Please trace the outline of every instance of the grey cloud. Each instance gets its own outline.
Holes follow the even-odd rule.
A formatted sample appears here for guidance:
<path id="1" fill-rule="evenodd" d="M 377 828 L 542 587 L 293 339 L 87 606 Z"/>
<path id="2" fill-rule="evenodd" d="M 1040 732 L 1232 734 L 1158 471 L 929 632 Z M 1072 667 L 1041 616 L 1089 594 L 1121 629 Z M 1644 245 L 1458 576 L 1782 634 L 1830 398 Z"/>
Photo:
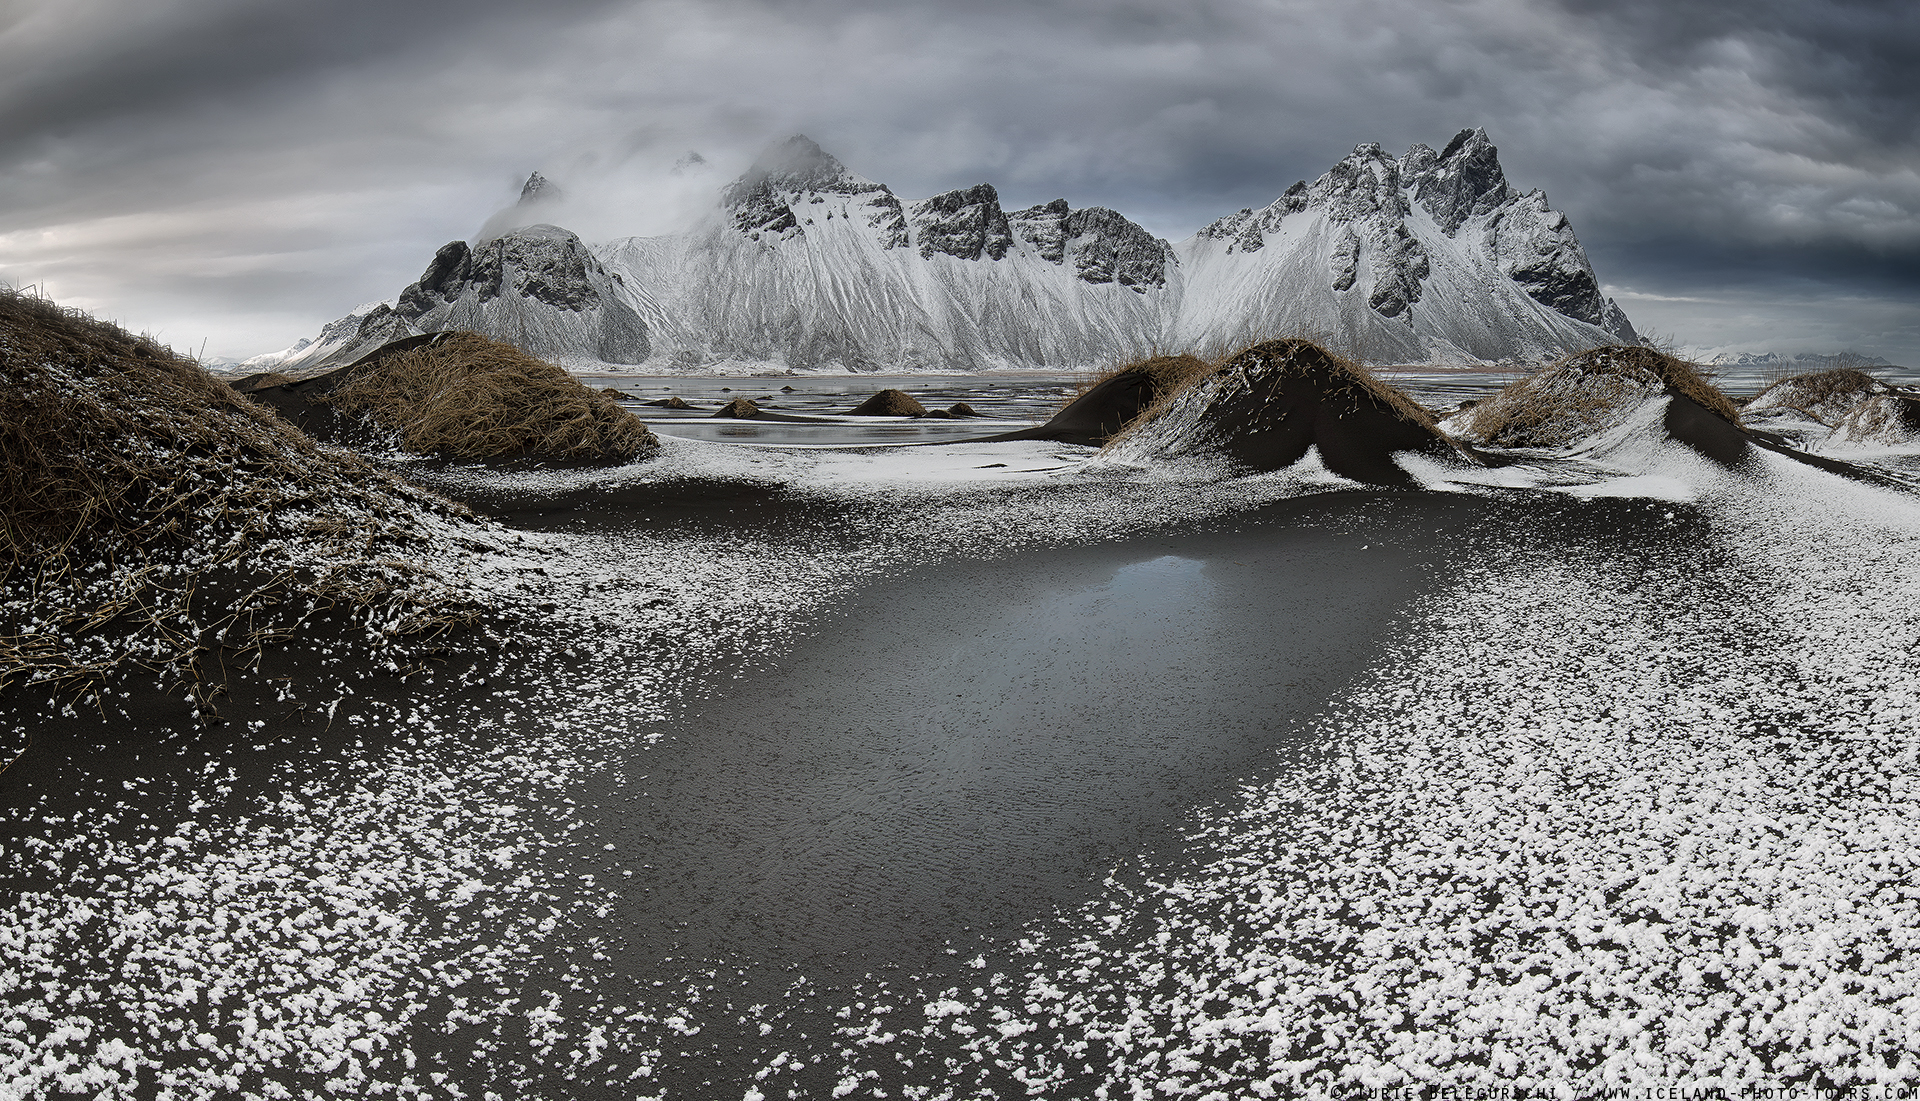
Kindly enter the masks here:
<path id="1" fill-rule="evenodd" d="M 312 287 L 316 324 L 409 281 L 441 242 L 474 233 L 536 167 L 568 187 L 570 227 L 591 236 L 658 231 L 697 208 L 704 192 L 669 169 L 689 149 L 701 150 L 722 180 L 771 140 L 806 131 L 860 172 L 912 197 L 989 181 L 1014 205 L 1055 199 L 1111 206 L 1171 238 L 1318 174 L 1361 141 L 1440 144 L 1465 125 L 1487 126 L 1516 186 L 1542 188 L 1571 216 L 1605 281 L 1670 300 L 1679 288 L 1860 296 L 1897 305 L 1920 291 L 1920 161 L 1915 132 L 1920 17 L 1909 3 L 1686 3 L 1490 0 L 933 2 L 654 0 L 644 3 L 349 3 L 307 6 L 186 0 L 133 10 L 100 0 L 35 6 L 0 33 L 0 278 L 32 279 L 49 264 L 45 230 L 96 241 L 63 258 L 62 277 L 90 299 L 177 305 L 187 285 L 206 295 L 203 316 L 249 317 L 245 282 L 179 281 L 161 255 L 194 254 L 199 271 L 258 270 L 262 318 Z M 225 210 L 234 218 L 217 233 L 199 215 Z M 1920 341 L 1881 352 L 1920 361 Z M 1771 262 L 1744 268 L 1744 248 Z"/>

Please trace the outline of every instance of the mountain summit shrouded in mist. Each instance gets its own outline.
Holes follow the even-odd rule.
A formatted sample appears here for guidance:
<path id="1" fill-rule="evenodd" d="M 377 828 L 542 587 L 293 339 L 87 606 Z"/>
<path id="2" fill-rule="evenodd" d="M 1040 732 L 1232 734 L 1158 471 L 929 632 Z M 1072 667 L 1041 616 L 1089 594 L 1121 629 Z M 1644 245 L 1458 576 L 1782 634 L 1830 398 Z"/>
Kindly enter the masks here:
<path id="1" fill-rule="evenodd" d="M 1366 143 L 1315 181 L 1296 183 L 1263 209 L 1239 211 L 1170 246 L 1114 210 L 1052 202 L 1009 212 L 986 183 L 912 201 L 854 172 L 803 135 L 775 145 L 722 191 L 709 214 L 683 233 L 589 243 L 554 225 L 520 226 L 475 244 L 449 243 L 396 301 L 336 322 L 306 348 L 250 362 L 296 372 L 342 362 L 406 332 L 466 328 L 578 366 L 649 363 L 685 371 L 724 363 L 851 371 L 1095 367 L 1166 347 L 1212 354 L 1266 336 L 1307 336 L 1368 363 L 1537 361 L 1600 344 L 1639 339 L 1624 313 L 1604 294 L 1566 216 L 1550 207 L 1544 193 L 1510 187 L 1484 130 L 1464 130 L 1439 151 L 1417 144 L 1397 159 Z M 558 190 L 536 171 L 522 189 L 521 206 L 543 206 Z"/>

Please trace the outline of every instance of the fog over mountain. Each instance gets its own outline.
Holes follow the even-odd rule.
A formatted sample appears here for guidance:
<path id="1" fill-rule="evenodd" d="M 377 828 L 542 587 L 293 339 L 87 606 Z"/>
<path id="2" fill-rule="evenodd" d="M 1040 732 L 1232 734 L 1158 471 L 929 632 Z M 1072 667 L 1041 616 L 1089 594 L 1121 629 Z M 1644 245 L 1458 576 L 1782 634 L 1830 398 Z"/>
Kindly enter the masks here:
<path id="1" fill-rule="evenodd" d="M 590 241 L 673 232 L 771 142 L 802 132 L 901 196 L 937 196 L 991 180 L 1004 212 L 1066 199 L 1074 210 L 1114 209 L 1158 239 L 1183 241 L 1227 212 L 1268 206 L 1277 181 L 1312 180 L 1363 140 L 1396 151 L 1477 125 L 1497 137 L 1508 177 L 1545 191 L 1573 223 L 1603 287 L 1639 328 L 1706 352 L 1854 352 L 1920 364 L 1920 94 L 1910 77 L 1920 56 L 1920 11 L 1899 2 L 1710 3 L 1357 0 L 1353 3 L 907 2 L 879 7 L 842 0 L 496 3 L 380 5 L 350 0 L 310 11 L 251 0 L 187 0 L 132 9 L 103 0 L 29 0 L 0 13 L 0 275 L 210 354 L 241 357 L 284 345 L 420 276 L 424 256 L 455 237 L 478 245 L 485 213 L 510 205 L 533 169 L 559 181 L 577 214 L 556 223 Z"/>

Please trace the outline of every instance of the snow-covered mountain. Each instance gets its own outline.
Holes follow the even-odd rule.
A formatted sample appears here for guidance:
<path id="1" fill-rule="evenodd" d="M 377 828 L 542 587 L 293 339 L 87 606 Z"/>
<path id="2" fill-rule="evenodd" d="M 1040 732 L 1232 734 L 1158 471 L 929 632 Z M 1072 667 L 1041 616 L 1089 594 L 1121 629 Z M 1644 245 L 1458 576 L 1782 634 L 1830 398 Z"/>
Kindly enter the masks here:
<path id="1" fill-rule="evenodd" d="M 1695 355 L 1699 362 L 1716 367 L 1755 367 L 1776 370 L 1793 370 L 1811 372 L 1835 369 L 1861 369 L 1890 366 L 1889 361 L 1877 356 L 1869 356 L 1848 350 L 1831 353 L 1802 352 L 1792 356 L 1777 352 L 1722 352 Z"/>
<path id="2" fill-rule="evenodd" d="M 1565 215 L 1550 208 L 1541 190 L 1522 194 L 1509 186 L 1484 130 L 1461 131 L 1440 153 L 1418 144 L 1397 160 L 1366 143 L 1309 186 L 1302 180 L 1261 211 L 1243 210 L 1213 223 L 1176 247 L 1186 286 L 1166 339 L 1169 347 L 1223 350 L 1271 335 L 1306 335 L 1361 361 L 1534 360 L 1611 342 L 1639 340 L 1622 310 L 1604 294 Z"/>
<path id="3" fill-rule="evenodd" d="M 1299 182 L 1264 209 L 1229 215 L 1175 246 L 1106 208 L 1073 209 L 1063 200 L 1008 212 L 987 183 L 914 201 L 856 174 L 803 136 L 778 144 L 722 192 L 712 212 L 686 233 L 588 244 L 552 224 L 521 225 L 472 245 L 456 241 L 441 248 L 424 274 L 393 301 L 336 321 L 309 346 L 289 350 L 276 369 L 299 373 L 347 361 L 393 335 L 468 328 L 577 367 L 643 363 L 660 370 L 716 369 L 725 364 L 832 370 L 1092 368 L 1168 348 L 1214 353 L 1273 336 L 1307 335 L 1348 356 L 1368 362 L 1539 360 L 1605 343 L 1638 340 L 1624 313 L 1604 294 L 1566 218 L 1539 193 L 1510 188 L 1483 130 L 1464 130 L 1440 153 L 1418 144 L 1397 160 L 1366 144 L 1313 183 Z M 522 208 L 547 203 L 554 186 L 536 173 L 523 192 Z"/>

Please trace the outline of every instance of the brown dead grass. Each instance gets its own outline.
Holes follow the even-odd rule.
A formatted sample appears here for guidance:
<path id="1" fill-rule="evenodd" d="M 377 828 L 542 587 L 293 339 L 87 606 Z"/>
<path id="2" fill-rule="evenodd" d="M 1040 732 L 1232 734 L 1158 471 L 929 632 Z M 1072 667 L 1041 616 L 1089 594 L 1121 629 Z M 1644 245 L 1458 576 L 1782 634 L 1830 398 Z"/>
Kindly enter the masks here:
<path id="1" fill-rule="evenodd" d="M 19 680 L 82 691 L 129 663 L 172 676 L 209 716 L 227 664 L 291 636 L 314 609 L 339 605 L 375 612 L 396 637 L 429 638 L 478 619 L 478 607 L 439 583 L 430 570 L 395 557 L 420 539 L 416 517 L 431 512 L 450 519 L 471 518 L 465 509 L 404 484 L 357 456 L 318 447 L 303 433 L 159 343 L 28 294 L 0 287 L 0 596 L 0 690 Z M 306 552 L 296 561 L 283 549 L 294 541 Z M 229 593 L 211 607 L 205 592 Z"/>
<path id="2" fill-rule="evenodd" d="M 182 473 L 169 457 L 181 451 L 221 459 L 241 474 L 258 472 L 300 483 L 304 461 L 316 455 L 313 443 L 270 411 L 239 396 L 192 361 L 151 340 L 30 295 L 0 287 L 0 357 L 5 385 L 0 391 L 0 555 L 16 558 L 63 546 L 101 528 L 130 533 L 157 524 L 206 492 L 203 487 L 182 483 Z"/>
<path id="3" fill-rule="evenodd" d="M 1655 389 L 1685 397 L 1737 427 L 1741 425 L 1739 410 L 1731 399 L 1705 379 L 1695 365 L 1655 349 L 1641 346 L 1615 345 L 1596 348 L 1563 359 L 1517 381 L 1474 407 L 1470 424 L 1473 436 L 1490 447 L 1561 447 L 1615 424 L 1629 405 Z"/>
<path id="4" fill-rule="evenodd" d="M 367 365 L 321 399 L 344 411 L 362 413 L 396 435 L 402 448 L 410 453 L 465 459 L 524 457 L 559 460 L 631 461 L 658 453 L 659 442 L 645 424 L 608 395 L 585 386 L 563 369 L 509 345 L 463 331 Z"/>
<path id="5" fill-rule="evenodd" d="M 1831 426 L 1843 418 L 1862 400 L 1882 389 L 1883 385 L 1866 373 L 1855 369 L 1842 368 L 1782 378 L 1768 385 L 1748 403 L 1749 408 L 1774 406 L 1792 409 L 1817 422 Z"/>
<path id="6" fill-rule="evenodd" d="M 1188 353 L 1157 355 L 1123 364 L 1095 375 L 1079 387 L 1075 394 L 1062 405 L 1062 410 L 1072 405 L 1097 387 L 1135 375 L 1141 380 L 1147 399 L 1141 409 L 1102 440 L 1105 445 L 1125 437 L 1135 429 L 1152 422 L 1172 399 L 1198 381 L 1217 372 L 1221 364 Z"/>
<path id="7" fill-rule="evenodd" d="M 1220 363 L 1185 353 L 1170 355 L 1157 355 L 1118 366 L 1099 373 L 1081 385 L 1070 403 L 1096 386 L 1123 375 L 1133 374 L 1145 377 L 1150 391 L 1159 400 L 1183 389 L 1194 381 L 1217 370 Z"/>

